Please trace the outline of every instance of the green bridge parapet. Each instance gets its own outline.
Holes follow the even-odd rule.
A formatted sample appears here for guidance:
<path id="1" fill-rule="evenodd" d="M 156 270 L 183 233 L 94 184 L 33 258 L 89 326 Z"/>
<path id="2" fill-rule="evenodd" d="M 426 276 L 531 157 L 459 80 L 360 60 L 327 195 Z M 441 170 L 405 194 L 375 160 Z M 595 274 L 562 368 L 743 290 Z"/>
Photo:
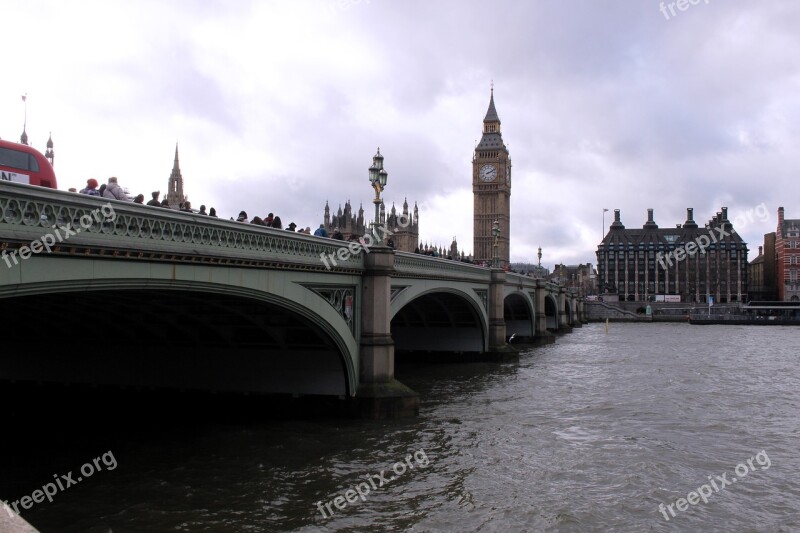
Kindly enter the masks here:
<path id="1" fill-rule="evenodd" d="M 489 283 L 491 276 L 490 269 L 471 264 L 445 259 L 435 258 L 419 254 L 403 252 L 395 252 L 395 277 L 412 278 L 459 280 L 481 283 Z"/>
<path id="2" fill-rule="evenodd" d="M 259 266 L 270 263 L 286 267 L 337 271 L 363 271 L 363 254 L 340 253 L 343 244 L 327 239 L 271 228 L 167 209 L 13 183 L 1 182 L 0 187 L 0 229 L 6 242 L 23 246 L 45 239 L 56 242 L 50 247 L 54 253 L 75 253 L 75 248 L 108 249 L 127 258 L 159 259 L 152 254 L 170 254 L 203 257 L 209 259 L 255 261 Z M 336 258 L 335 265 L 329 260 L 330 268 L 321 259 L 332 256 Z M 74 234 L 62 230 L 69 225 Z"/>

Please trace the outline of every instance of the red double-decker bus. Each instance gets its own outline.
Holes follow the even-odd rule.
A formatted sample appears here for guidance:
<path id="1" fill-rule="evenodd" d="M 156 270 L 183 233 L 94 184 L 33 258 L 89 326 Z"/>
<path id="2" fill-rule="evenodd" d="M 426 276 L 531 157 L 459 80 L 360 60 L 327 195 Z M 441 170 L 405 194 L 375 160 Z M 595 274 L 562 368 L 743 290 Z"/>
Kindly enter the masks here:
<path id="1" fill-rule="evenodd" d="M 9 181 L 57 189 L 57 183 L 53 168 L 49 161 L 37 150 L 27 145 L 0 140 L 0 181 Z"/>

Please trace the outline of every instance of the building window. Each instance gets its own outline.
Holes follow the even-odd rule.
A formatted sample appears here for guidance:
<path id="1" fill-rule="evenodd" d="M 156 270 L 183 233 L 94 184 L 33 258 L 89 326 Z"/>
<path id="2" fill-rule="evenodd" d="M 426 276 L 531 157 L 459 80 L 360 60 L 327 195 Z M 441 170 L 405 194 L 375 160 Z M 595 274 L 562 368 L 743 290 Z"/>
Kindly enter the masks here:
<path id="1" fill-rule="evenodd" d="M 797 270 L 795 269 L 791 269 L 790 272 L 790 281 L 794 282 L 797 281 Z"/>

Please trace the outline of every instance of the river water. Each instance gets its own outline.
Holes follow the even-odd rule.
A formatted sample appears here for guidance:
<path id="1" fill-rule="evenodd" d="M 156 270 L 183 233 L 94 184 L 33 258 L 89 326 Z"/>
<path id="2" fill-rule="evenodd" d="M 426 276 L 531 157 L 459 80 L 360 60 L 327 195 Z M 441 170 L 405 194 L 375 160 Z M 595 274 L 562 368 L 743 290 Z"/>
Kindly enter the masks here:
<path id="1" fill-rule="evenodd" d="M 174 420 L 130 423 L 84 409 L 50 432 L 50 441 L 18 450 L 5 463 L 10 481 L 4 484 L 2 498 L 18 498 L 51 481 L 55 472 L 79 471 L 81 464 L 113 451 L 91 476 L 22 514 L 41 531 L 137 532 L 142 531 L 412 531 L 416 532 L 537 531 L 800 531 L 800 372 L 798 368 L 797 327 L 693 326 L 682 324 L 610 324 L 592 324 L 558 338 L 556 343 L 523 354 L 518 363 L 400 366 L 397 377 L 422 395 L 420 417 L 401 421 L 302 420 L 221 422 L 218 417 L 187 416 L 171 414 Z"/>

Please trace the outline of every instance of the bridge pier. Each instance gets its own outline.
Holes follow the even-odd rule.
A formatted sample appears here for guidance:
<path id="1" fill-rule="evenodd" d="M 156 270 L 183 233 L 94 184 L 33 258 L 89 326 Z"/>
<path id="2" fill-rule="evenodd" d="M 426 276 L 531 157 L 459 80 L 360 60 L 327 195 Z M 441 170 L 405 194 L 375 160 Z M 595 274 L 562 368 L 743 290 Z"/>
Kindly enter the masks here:
<path id="1" fill-rule="evenodd" d="M 354 400 L 356 416 L 373 419 L 398 418 L 419 415 L 419 398 L 418 394 L 395 379 L 394 374 L 395 363 L 394 344 L 391 334 L 390 301 L 391 287 L 391 275 L 394 270 L 394 253 L 389 247 L 372 247 L 364 259 L 364 270 L 362 282 L 361 317 L 361 338 L 359 354 L 359 384 Z"/>
<path id="2" fill-rule="evenodd" d="M 569 318 L 566 311 L 567 295 L 567 291 L 566 287 L 559 287 L 558 300 L 558 310 L 557 321 L 559 334 L 564 333 L 568 333 L 572 331 L 569 322 Z"/>
<path id="3" fill-rule="evenodd" d="M 536 279 L 535 302 L 535 339 L 538 344 L 546 344 L 555 342 L 555 337 L 547 328 L 546 304 L 545 300 L 547 295 L 545 281 L 541 279 Z"/>
<path id="4" fill-rule="evenodd" d="M 504 288 L 506 281 L 506 273 L 501 269 L 492 268 L 489 286 L 488 303 L 489 335 L 488 350 L 490 354 L 516 353 L 516 351 L 511 349 L 506 342 L 506 326 L 504 312 L 504 301 L 505 297 Z"/>

